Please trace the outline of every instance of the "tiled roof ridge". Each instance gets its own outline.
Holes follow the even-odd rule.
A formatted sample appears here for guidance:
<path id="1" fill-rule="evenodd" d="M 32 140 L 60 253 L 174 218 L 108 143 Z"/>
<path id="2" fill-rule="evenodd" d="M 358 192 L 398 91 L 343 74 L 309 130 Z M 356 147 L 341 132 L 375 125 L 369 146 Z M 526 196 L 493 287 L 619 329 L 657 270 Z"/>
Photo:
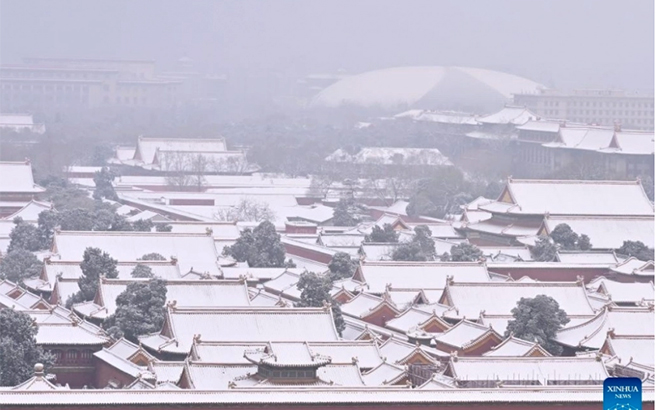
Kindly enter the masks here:
<path id="1" fill-rule="evenodd" d="M 141 135 L 138 137 L 138 141 L 169 141 L 167 142 L 176 141 L 186 141 L 184 142 L 193 141 L 198 141 L 211 142 L 226 141 L 225 137 L 213 138 L 169 138 L 149 137 L 145 137 Z"/>
<path id="2" fill-rule="evenodd" d="M 640 185 L 641 181 L 635 180 L 585 180 L 541 179 L 515 179 L 511 178 L 508 180 L 509 184 L 522 183 L 526 183 L 531 184 L 535 183 L 544 184 L 554 184 L 579 185 L 583 184 L 596 185 L 606 185 L 610 184 L 621 185 Z"/>
<path id="3" fill-rule="evenodd" d="M 174 232 L 155 232 L 133 231 L 69 231 L 59 230 L 61 231 L 56 231 L 55 236 L 98 236 L 102 237 L 107 236 L 137 236 L 166 237 L 170 236 L 181 237 L 205 237 L 212 238 L 206 233 L 196 233 Z"/>
<path id="4" fill-rule="evenodd" d="M 257 314 L 265 313 L 282 314 L 292 313 L 299 314 L 326 314 L 329 312 L 323 307 L 293 307 L 289 308 L 283 307 L 255 306 L 248 306 L 228 307 L 224 306 L 202 307 L 178 307 L 169 306 L 168 310 L 173 313 L 180 314 L 227 314 L 234 313 Z"/>

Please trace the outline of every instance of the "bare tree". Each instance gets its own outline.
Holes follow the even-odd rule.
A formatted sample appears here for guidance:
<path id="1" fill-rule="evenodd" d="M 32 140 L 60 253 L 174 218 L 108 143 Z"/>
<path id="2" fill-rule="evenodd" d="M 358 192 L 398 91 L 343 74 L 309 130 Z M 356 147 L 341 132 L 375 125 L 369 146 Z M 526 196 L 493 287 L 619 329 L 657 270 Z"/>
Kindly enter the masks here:
<path id="1" fill-rule="evenodd" d="M 194 185 L 193 178 L 188 174 L 189 168 L 189 155 L 181 152 L 169 152 L 165 153 L 160 153 L 159 158 L 161 170 L 167 173 L 166 182 L 167 180 L 168 185 L 176 187 L 182 187 Z"/>
<path id="2" fill-rule="evenodd" d="M 214 214 L 215 219 L 221 221 L 238 222 L 236 221 L 249 222 L 255 222 L 272 221 L 275 216 L 274 212 L 270 209 L 268 202 L 260 202 L 247 198 L 243 198 L 234 206 L 228 209 L 220 209 Z"/>
<path id="3" fill-rule="evenodd" d="M 334 182 L 332 178 L 326 175 L 314 175 L 311 180 L 309 189 L 308 190 L 308 195 L 314 197 L 319 197 L 325 199 L 331 189 Z"/>
<path id="4" fill-rule="evenodd" d="M 192 184 L 197 187 L 197 191 L 201 191 L 206 182 L 205 175 L 208 172 L 207 167 L 209 166 L 209 162 L 207 158 L 204 154 L 199 153 L 191 156 L 190 161 L 192 176 Z"/>

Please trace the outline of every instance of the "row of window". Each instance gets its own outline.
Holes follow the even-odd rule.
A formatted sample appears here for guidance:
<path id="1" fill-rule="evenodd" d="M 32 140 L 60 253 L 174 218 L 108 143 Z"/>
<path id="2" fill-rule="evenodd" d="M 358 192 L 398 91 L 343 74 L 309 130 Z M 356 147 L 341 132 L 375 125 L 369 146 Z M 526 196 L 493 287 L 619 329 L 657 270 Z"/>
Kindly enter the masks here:
<path id="1" fill-rule="evenodd" d="M 80 351 L 74 349 L 70 349 L 65 351 L 57 349 L 51 351 L 55 357 L 55 363 L 58 364 L 88 363 L 91 362 L 93 353 L 91 350 L 87 349 Z"/>
<path id="2" fill-rule="evenodd" d="M 568 115 L 578 114 L 583 115 L 602 115 L 633 116 L 654 116 L 654 111 L 632 111 L 624 110 L 626 111 L 616 110 L 567 110 Z"/>
<path id="3" fill-rule="evenodd" d="M 617 107 L 622 108 L 654 108 L 654 102 L 634 102 L 594 101 L 569 101 L 565 104 L 570 107 L 572 106 L 577 107 L 609 107 L 613 108 Z M 560 107 L 560 101 L 547 101 L 547 100 L 543 102 L 543 106 L 548 107 Z"/>
<path id="4" fill-rule="evenodd" d="M 60 85 L 55 86 L 53 85 L 30 85 L 26 84 L 20 85 L 2 84 L 1 89 L 4 90 L 19 90 L 42 91 L 40 92 L 49 91 L 62 91 L 77 92 L 81 91 L 83 92 L 87 92 L 89 88 L 87 85 L 66 85 L 68 86 Z"/>
<path id="5" fill-rule="evenodd" d="M 615 122 L 624 125 L 628 124 L 629 125 L 654 125 L 654 119 L 625 119 L 599 118 L 594 118 L 572 117 L 568 117 L 568 120 L 580 123 L 593 123 L 607 125 L 612 124 Z"/>
<path id="6" fill-rule="evenodd" d="M 61 71 L 32 71 L 18 70 L 2 69 L 2 75 L 6 77 L 23 78 L 43 78 L 52 79 L 56 78 L 61 79 L 109 79 L 113 77 L 113 74 L 105 73 L 82 72 L 84 73 L 77 72 Z"/>

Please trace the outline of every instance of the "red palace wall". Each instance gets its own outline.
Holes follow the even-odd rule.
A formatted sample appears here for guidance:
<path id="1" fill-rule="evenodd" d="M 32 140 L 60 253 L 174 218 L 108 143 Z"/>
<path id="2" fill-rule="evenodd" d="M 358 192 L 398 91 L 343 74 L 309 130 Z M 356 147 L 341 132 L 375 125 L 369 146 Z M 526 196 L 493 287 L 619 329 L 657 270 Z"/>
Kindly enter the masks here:
<path id="1" fill-rule="evenodd" d="M 502 410 L 514 409 L 519 410 L 554 410 L 558 409 L 585 410 L 602 410 L 602 403 L 579 404 L 575 403 L 568 404 L 554 403 L 516 404 L 494 404 L 490 403 L 474 404 L 452 404 L 414 405 L 393 403 L 389 404 L 382 403 L 370 405 L 321 405 L 279 404 L 234 406 L 185 404 L 176 405 L 172 404 L 168 405 L 120 405 L 109 403 L 107 405 L 114 410 L 129 410 L 183 409 L 226 410 L 253 410 L 276 409 L 319 410 L 332 410 L 336 409 L 357 410 L 379 410 L 385 408 L 412 410 L 446 409 L 459 410 L 481 409 Z M 2 406 L 2 410 L 33 410 L 40 410 L 58 408 L 58 409 L 97 410 L 104 407 L 96 405 L 57 406 L 45 405 L 43 406 Z M 654 403 L 644 403 L 642 409 L 647 410 L 654 409 Z"/>
<path id="2" fill-rule="evenodd" d="M 94 365 L 96 370 L 93 378 L 95 388 L 105 388 L 111 380 L 118 384 L 120 386 L 125 386 L 133 382 L 135 378 L 120 371 L 101 360 L 94 358 Z"/>
<path id="3" fill-rule="evenodd" d="M 541 281 L 576 281 L 577 276 L 583 276 L 586 284 L 587 283 L 599 276 L 603 276 L 610 271 L 606 268 L 570 268 L 552 267 L 544 268 L 523 266 L 525 267 L 513 267 L 509 265 L 505 267 L 500 267 L 496 264 L 492 264 L 487 267 L 489 271 L 504 275 L 510 274 L 513 279 L 519 279 L 525 276 Z"/>
<path id="4" fill-rule="evenodd" d="M 297 256 L 315 261 L 322 263 L 327 264 L 332 260 L 332 256 L 328 254 L 308 249 L 303 248 L 288 244 L 283 244 L 284 247 L 287 253 Z"/>

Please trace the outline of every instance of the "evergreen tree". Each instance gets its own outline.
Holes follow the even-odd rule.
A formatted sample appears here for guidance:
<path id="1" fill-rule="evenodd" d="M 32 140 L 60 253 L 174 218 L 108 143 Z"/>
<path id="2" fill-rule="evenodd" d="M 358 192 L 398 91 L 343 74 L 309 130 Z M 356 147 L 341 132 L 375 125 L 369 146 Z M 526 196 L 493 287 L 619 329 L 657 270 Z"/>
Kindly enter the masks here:
<path id="1" fill-rule="evenodd" d="M 18 248 L 8 253 L 0 262 L 0 278 L 8 280 L 15 283 L 21 283 L 24 279 L 40 275 L 43 268 L 43 263 L 32 253 L 24 249 Z"/>
<path id="2" fill-rule="evenodd" d="M 391 243 L 398 242 L 398 234 L 391 224 L 384 224 L 382 229 L 380 226 L 376 225 L 372 228 L 372 232 L 364 238 L 366 242 L 385 243 Z"/>
<path id="3" fill-rule="evenodd" d="M 431 236 L 431 232 L 427 225 L 421 225 L 414 227 L 415 234 L 410 242 L 402 244 L 397 246 L 392 253 L 392 259 L 398 261 L 427 261 L 434 260 L 436 255 L 435 247 L 435 243 Z"/>
<path id="4" fill-rule="evenodd" d="M 155 278 L 145 282 L 138 282 L 129 284 L 124 292 L 117 296 L 116 302 L 117 308 L 114 314 L 104 321 L 103 326 L 114 337 L 122 335 L 133 342 L 137 342 L 139 336 L 160 331 L 164 323 L 166 311 L 165 307 L 167 291 L 166 282 L 161 279 Z"/>
<path id="5" fill-rule="evenodd" d="M 107 253 L 98 248 L 87 247 L 84 252 L 83 259 L 80 265 L 83 275 L 78 279 L 79 291 L 66 302 L 66 305 L 69 309 L 73 304 L 85 301 L 93 300 L 98 288 L 100 277 L 104 276 L 107 278 L 117 278 L 118 274 L 117 267 L 117 260 L 114 259 Z"/>
<path id="6" fill-rule="evenodd" d="M 647 246 L 641 241 L 632 241 L 626 240 L 620 248 L 616 249 L 616 253 L 623 256 L 628 257 L 634 257 L 640 260 L 645 261 L 654 260 L 654 251 Z"/>
<path id="7" fill-rule="evenodd" d="M 557 246 L 564 250 L 587 250 L 591 249 L 590 239 L 586 234 L 579 235 L 572 230 L 569 225 L 563 223 L 557 225 L 549 235 Z"/>
<path id="8" fill-rule="evenodd" d="M 45 210 L 38 215 L 38 219 L 37 232 L 41 245 L 41 249 L 50 249 L 52 243 L 52 239 L 56 228 L 60 223 L 60 217 L 59 213 L 54 210 Z"/>
<path id="9" fill-rule="evenodd" d="M 38 332 L 38 328 L 29 315 L 9 308 L 0 308 L 0 386 L 14 386 L 30 378 L 33 374 L 34 365 L 39 362 L 47 368 L 53 364 L 54 358 L 50 353 L 46 353 L 36 343 L 36 336 Z"/>
<path id="10" fill-rule="evenodd" d="M 155 226 L 157 232 L 171 232 L 173 227 L 172 226 L 172 225 L 161 223 L 156 223 Z"/>
<path id="11" fill-rule="evenodd" d="M 300 302 L 295 306 L 302 307 L 322 307 L 326 304 L 331 304 L 333 317 L 337 331 L 340 336 L 345 328 L 345 324 L 341 310 L 337 302 L 333 300 L 330 294 L 332 287 L 332 282 L 328 276 L 322 276 L 315 273 L 306 271 L 300 277 L 297 287 L 301 292 Z"/>
<path id="12" fill-rule="evenodd" d="M 462 262 L 473 262 L 478 260 L 483 257 L 483 252 L 477 247 L 471 244 L 467 243 L 461 243 L 461 244 L 452 246 L 449 254 L 446 253 L 442 255 L 441 259 L 447 261 Z"/>
<path id="13" fill-rule="evenodd" d="M 103 215 L 95 215 L 89 210 L 81 208 L 76 208 L 74 209 L 68 209 L 61 212 L 60 217 L 60 226 L 62 230 L 69 231 L 90 231 L 101 224 Z"/>
<path id="14" fill-rule="evenodd" d="M 506 335 L 511 335 L 529 341 L 538 343 L 546 350 L 554 355 L 560 355 L 563 349 L 560 345 L 553 341 L 557 332 L 561 327 L 569 322 L 566 313 L 553 298 L 546 295 L 538 295 L 533 298 L 521 298 L 512 312 L 514 319 L 508 323 Z"/>
<path id="15" fill-rule="evenodd" d="M 433 175 L 418 181 L 415 194 L 410 198 L 409 204 L 406 209 L 408 215 L 412 216 L 425 215 L 440 218 L 444 218 L 449 214 L 453 214 L 461 212 L 461 206 L 471 201 L 476 197 L 474 184 L 467 180 L 461 170 L 453 166 L 451 167 L 440 167 L 435 171 Z"/>
<path id="16" fill-rule="evenodd" d="M 138 260 L 151 261 L 165 261 L 166 259 L 165 257 L 158 253 L 152 252 L 154 253 L 149 253 L 142 256 L 143 257 L 138 258 Z"/>
<path id="17" fill-rule="evenodd" d="M 577 244 L 577 248 L 584 251 L 589 250 L 592 248 L 592 244 L 591 244 L 589 236 L 585 234 L 581 234 L 578 239 Z"/>
<path id="18" fill-rule="evenodd" d="M 224 248 L 223 254 L 228 255 L 241 262 L 247 262 L 250 267 L 285 267 L 285 250 L 283 246 L 280 242 L 280 235 L 276 232 L 275 227 L 270 221 L 264 221 L 257 226 L 253 231 L 246 230 L 242 231 L 240 236 L 236 243 L 231 246 Z"/>
<path id="19" fill-rule="evenodd" d="M 150 220 L 148 220 L 141 219 L 134 222 L 133 223 L 133 230 L 136 231 L 147 232 L 151 232 L 151 231 L 154 226 L 153 222 Z"/>
<path id="20" fill-rule="evenodd" d="M 552 242 L 550 238 L 546 237 L 542 237 L 537 240 L 535 244 L 530 250 L 532 258 L 536 261 L 554 261 L 556 258 L 558 247 Z"/>
<path id="21" fill-rule="evenodd" d="M 13 221 L 15 225 L 10 234 L 10 243 L 7 249 L 7 252 L 12 252 L 13 250 L 22 249 L 33 252 L 41 249 L 41 243 L 36 227 L 30 223 L 24 222 L 22 218 L 16 217 Z"/>
<path id="22" fill-rule="evenodd" d="M 93 195 L 94 199 L 101 199 L 106 198 L 112 200 L 117 200 L 118 198 L 113 186 L 112 183 L 116 175 L 106 167 L 102 167 L 101 171 L 96 172 L 94 176 L 95 189 Z"/>
<path id="23" fill-rule="evenodd" d="M 352 203 L 344 199 L 341 199 L 333 211 L 333 224 L 336 226 L 355 226 L 359 223 L 359 219 L 355 217 L 353 212 L 351 212 L 353 209 Z"/>
<path id="24" fill-rule="evenodd" d="M 137 264 L 136 266 L 131 273 L 132 278 L 153 278 L 154 276 L 152 269 L 149 266 L 141 264 Z"/>
<path id="25" fill-rule="evenodd" d="M 333 281 L 352 277 L 354 274 L 357 267 L 357 262 L 353 261 L 351 257 L 348 253 L 342 252 L 338 252 L 333 256 L 331 261 L 328 266 L 330 273 L 330 279 Z"/>

